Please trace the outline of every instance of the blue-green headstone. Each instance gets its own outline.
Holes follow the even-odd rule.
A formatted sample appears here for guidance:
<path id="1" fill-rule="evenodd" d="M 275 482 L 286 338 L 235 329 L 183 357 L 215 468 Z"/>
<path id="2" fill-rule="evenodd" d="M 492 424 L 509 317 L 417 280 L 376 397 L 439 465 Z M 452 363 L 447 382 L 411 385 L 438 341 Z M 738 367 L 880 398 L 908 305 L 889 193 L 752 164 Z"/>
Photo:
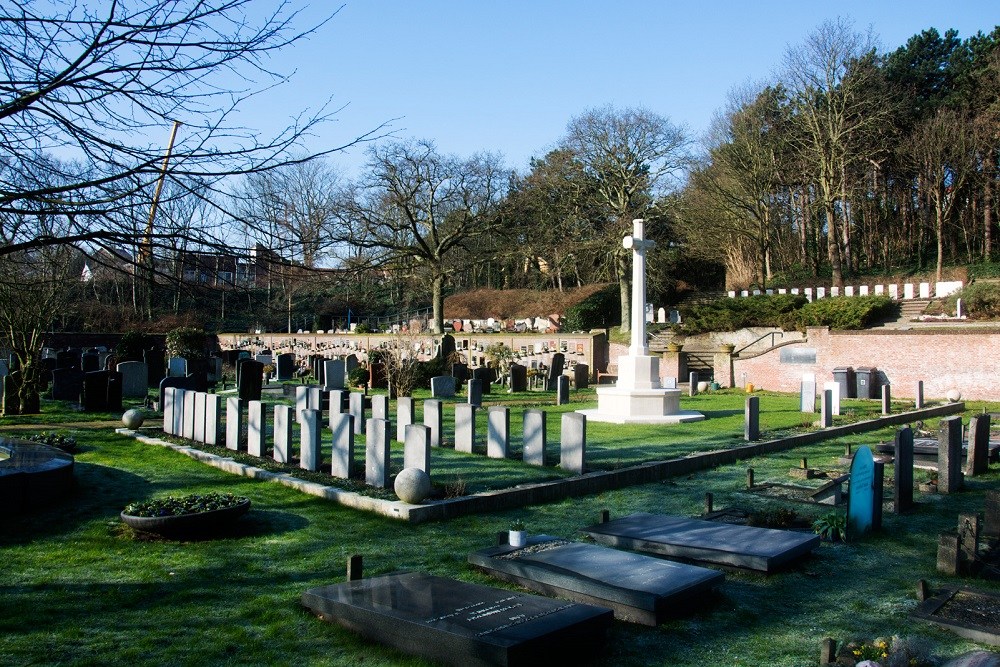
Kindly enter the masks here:
<path id="1" fill-rule="evenodd" d="M 856 539 L 868 533 L 872 528 L 874 513 L 874 460 L 871 450 L 866 446 L 861 446 L 855 453 L 851 467 L 850 476 L 849 498 L 847 519 L 848 525 L 848 535 L 850 539 Z"/>

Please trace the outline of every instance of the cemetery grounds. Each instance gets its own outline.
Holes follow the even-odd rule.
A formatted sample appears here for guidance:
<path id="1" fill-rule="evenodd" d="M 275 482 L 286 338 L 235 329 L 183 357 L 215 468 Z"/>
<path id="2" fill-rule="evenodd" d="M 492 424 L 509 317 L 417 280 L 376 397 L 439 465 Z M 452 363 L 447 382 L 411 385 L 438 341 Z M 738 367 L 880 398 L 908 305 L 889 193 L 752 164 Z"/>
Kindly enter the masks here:
<path id="1" fill-rule="evenodd" d="M 809 468 L 845 473 L 844 448 L 893 441 L 894 427 L 824 442 L 681 477 L 535 506 L 414 525 L 353 510 L 270 482 L 230 475 L 181 454 L 114 433 L 118 415 L 85 415 L 60 402 L 45 402 L 41 416 L 3 418 L 0 433 L 11 436 L 54 431 L 77 437 L 76 488 L 70 497 L 51 507 L 5 517 L 0 535 L 4 571 L 0 603 L 0 664 L 105 664 L 111 660 L 141 664 L 205 664 L 422 665 L 424 661 L 363 640 L 346 630 L 315 618 L 298 604 L 304 589 L 343 581 L 348 557 L 363 554 L 366 577 L 407 569 L 493 586 L 515 588 L 473 570 L 466 562 L 469 553 L 486 547 L 517 518 L 526 522 L 528 531 L 581 541 L 580 529 L 595 522 L 603 509 L 616 518 L 636 511 L 699 517 L 704 511 L 705 493 L 712 493 L 715 508 L 742 508 L 764 523 L 796 518 L 802 526 L 828 513 L 831 508 L 746 491 L 746 468 L 754 467 L 756 483 L 809 484 L 788 474 L 807 456 Z M 771 576 L 729 571 L 718 592 L 657 628 L 615 622 L 596 665 L 816 665 L 822 638 L 867 641 L 895 635 L 928 642 L 930 652 L 945 658 L 981 647 L 941 629 L 911 620 L 918 579 L 926 579 L 933 588 L 963 584 L 1000 593 L 998 580 L 940 575 L 936 570 L 937 534 L 954 526 L 959 513 L 982 512 L 984 491 L 998 487 L 998 468 L 966 481 L 966 491 L 951 495 L 917 494 L 917 511 L 900 517 L 891 512 L 891 466 L 887 466 L 884 531 L 855 542 L 824 542 L 812 556 L 788 570 Z M 681 409 L 705 412 L 705 422 L 665 427 L 588 424 L 588 466 L 599 471 L 743 444 L 743 392 L 728 390 L 682 398 Z M 145 536 L 123 526 L 117 515 L 128 503 L 150 497 L 226 491 L 251 498 L 254 507 L 235 527 L 209 539 L 178 541 Z M 443 493 L 467 493 L 566 476 L 558 467 L 530 468 L 512 459 L 501 461 L 435 448 L 431 474 Z M 517 458 L 521 408 L 542 407 L 548 411 L 549 454 L 558 457 L 559 412 L 593 406 L 594 390 L 575 392 L 570 406 L 551 406 L 551 394 L 490 394 L 486 403 L 511 406 L 512 457 Z M 770 439 L 805 429 L 820 416 L 798 413 L 798 395 L 761 394 L 761 438 Z M 836 424 L 877 415 L 878 401 L 847 401 Z M 1000 412 L 1000 404 L 967 403 L 964 420 L 981 411 Z M 476 420 L 481 441 L 485 432 L 485 409 Z M 393 460 L 402 461 L 401 445 L 393 443 Z M 934 434 L 937 419 L 921 425 Z"/>

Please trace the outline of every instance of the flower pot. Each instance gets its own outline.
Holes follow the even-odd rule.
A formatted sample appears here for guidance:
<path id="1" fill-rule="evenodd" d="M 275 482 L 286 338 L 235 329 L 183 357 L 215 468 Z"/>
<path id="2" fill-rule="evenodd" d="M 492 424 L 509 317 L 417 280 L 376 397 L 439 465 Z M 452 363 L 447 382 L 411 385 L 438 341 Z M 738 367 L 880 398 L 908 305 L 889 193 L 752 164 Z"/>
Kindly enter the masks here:
<path id="1" fill-rule="evenodd" d="M 525 546 L 527 539 L 527 532 L 524 530 L 510 530 L 508 537 L 508 544 L 513 547 L 519 548 Z"/>
<path id="2" fill-rule="evenodd" d="M 123 511 L 120 515 L 121 520 L 127 525 L 136 530 L 168 536 L 177 536 L 216 530 L 233 522 L 244 514 L 250 509 L 251 501 L 248 499 L 240 504 L 216 510 L 187 514 L 156 517 L 141 517 L 127 514 Z"/>

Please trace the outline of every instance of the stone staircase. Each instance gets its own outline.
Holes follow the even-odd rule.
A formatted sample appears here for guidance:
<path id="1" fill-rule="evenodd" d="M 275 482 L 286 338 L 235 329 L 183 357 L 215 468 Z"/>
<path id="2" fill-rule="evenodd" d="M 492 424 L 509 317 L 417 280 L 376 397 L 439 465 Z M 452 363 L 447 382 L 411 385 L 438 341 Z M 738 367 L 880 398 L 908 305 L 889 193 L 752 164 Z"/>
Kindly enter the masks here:
<path id="1" fill-rule="evenodd" d="M 924 313 L 924 312 L 932 301 L 928 299 L 913 299 L 900 301 L 900 314 L 896 319 L 883 321 L 879 326 L 882 328 L 899 329 L 897 328 L 909 328 L 919 323 L 914 322 L 914 319 Z"/>

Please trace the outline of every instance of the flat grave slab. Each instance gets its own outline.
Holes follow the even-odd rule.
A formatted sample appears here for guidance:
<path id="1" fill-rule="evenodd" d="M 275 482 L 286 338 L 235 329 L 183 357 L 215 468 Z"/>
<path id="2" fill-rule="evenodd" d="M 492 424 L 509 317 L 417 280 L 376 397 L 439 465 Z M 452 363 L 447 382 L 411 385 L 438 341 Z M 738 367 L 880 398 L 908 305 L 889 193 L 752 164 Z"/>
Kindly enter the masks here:
<path id="1" fill-rule="evenodd" d="M 737 567 L 770 573 L 811 552 L 820 542 L 819 536 L 800 532 L 738 525 L 682 517 L 637 513 L 586 528 L 582 530 L 602 544 L 674 558 L 708 564 Z"/>
<path id="2" fill-rule="evenodd" d="M 724 574 L 716 570 L 666 561 L 648 556 L 621 551 L 598 545 L 571 542 L 544 535 L 531 537 L 525 548 L 517 548 L 506 545 L 477 551 L 468 556 L 469 563 L 502 580 L 513 582 L 532 590 L 585 603 L 612 608 L 617 619 L 656 626 L 667 618 L 683 615 L 685 607 L 691 608 L 695 599 L 723 582 Z"/>
<path id="3" fill-rule="evenodd" d="M 935 466 L 938 453 L 938 441 L 935 439 L 923 438 L 915 438 L 914 443 L 913 452 L 915 456 L 934 457 Z M 993 463 L 1000 462 L 1000 440 L 990 440 L 988 444 L 988 460 Z M 882 453 L 894 454 L 894 443 L 880 443 L 875 446 L 875 450 Z M 962 452 L 963 460 L 967 453 L 967 449 L 968 443 L 963 441 Z"/>
<path id="4" fill-rule="evenodd" d="M 991 592 L 966 588 L 946 588 L 936 595 L 925 600 L 912 612 L 910 616 L 941 626 L 963 637 L 981 643 L 1000 646 L 1000 595 Z"/>
<path id="5" fill-rule="evenodd" d="M 600 649 L 613 616 L 609 609 L 509 591 L 416 572 L 380 576 L 310 589 L 301 596 L 303 605 L 326 620 L 336 622 L 369 638 L 406 652 L 454 665 L 509 665 L 568 664 L 572 661 L 589 659 Z"/>

